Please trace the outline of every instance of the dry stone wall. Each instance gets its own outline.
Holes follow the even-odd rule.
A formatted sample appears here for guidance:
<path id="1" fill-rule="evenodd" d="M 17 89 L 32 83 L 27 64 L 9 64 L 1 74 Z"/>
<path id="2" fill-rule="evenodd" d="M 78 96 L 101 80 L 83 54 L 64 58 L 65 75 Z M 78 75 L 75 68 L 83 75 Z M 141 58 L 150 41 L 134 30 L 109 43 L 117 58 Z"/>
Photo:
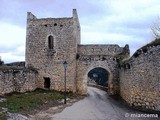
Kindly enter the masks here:
<path id="1" fill-rule="evenodd" d="M 0 95 L 2 95 L 8 93 L 15 92 L 19 92 L 34 91 L 32 90 L 36 89 L 36 84 L 37 72 L 32 70 L 26 69 L 27 68 L 8 67 L 0 66 Z"/>
<path id="2" fill-rule="evenodd" d="M 144 109 L 160 111 L 160 45 L 151 47 L 146 48 L 148 49 L 147 51 L 141 50 L 138 51 L 138 56 L 136 55 L 132 56 L 128 61 L 127 63 L 122 66 L 120 73 L 120 94 L 123 99 L 131 106 L 141 108 L 139 109 Z"/>

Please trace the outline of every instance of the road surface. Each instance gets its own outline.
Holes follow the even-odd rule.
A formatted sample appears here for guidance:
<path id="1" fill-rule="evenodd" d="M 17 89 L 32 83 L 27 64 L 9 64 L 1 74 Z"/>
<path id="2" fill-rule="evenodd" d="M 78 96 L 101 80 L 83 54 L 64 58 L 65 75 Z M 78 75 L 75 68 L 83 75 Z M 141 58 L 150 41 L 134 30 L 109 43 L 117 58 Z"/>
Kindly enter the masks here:
<path id="1" fill-rule="evenodd" d="M 92 87 L 88 87 L 88 96 L 82 100 L 73 104 L 72 106 L 66 108 L 60 113 L 58 113 L 52 116 L 52 120 L 155 120 L 160 119 L 160 118 L 155 117 L 158 115 L 154 115 L 154 117 L 146 117 L 147 114 L 145 113 L 139 112 L 127 107 L 120 101 L 114 99 L 108 96 L 106 92 Z M 143 116 L 139 116 L 143 114 L 145 115 Z M 134 114 L 136 115 L 131 115 Z"/>

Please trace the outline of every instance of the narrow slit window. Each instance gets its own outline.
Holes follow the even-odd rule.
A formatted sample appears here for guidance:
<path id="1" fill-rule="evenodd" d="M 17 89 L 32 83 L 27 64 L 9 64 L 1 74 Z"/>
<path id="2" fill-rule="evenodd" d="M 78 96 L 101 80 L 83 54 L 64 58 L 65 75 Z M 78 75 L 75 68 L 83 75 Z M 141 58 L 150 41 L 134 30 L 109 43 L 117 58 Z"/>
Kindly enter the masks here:
<path id="1" fill-rule="evenodd" d="M 53 49 L 54 45 L 54 40 L 53 36 L 49 36 L 48 39 L 48 47 L 49 49 Z"/>

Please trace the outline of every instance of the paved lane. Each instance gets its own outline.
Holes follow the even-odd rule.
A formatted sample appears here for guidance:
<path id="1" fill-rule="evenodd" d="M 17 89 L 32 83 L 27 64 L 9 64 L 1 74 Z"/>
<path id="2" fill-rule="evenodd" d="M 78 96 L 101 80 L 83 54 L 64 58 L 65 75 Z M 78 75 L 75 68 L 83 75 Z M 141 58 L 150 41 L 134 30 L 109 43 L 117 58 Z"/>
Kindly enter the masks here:
<path id="1" fill-rule="evenodd" d="M 56 114 L 52 116 L 52 120 L 151 120 L 156 118 L 132 117 L 130 117 L 131 114 L 135 114 L 135 113 L 139 114 L 143 114 L 141 112 L 137 112 L 129 108 L 124 106 L 121 102 L 118 102 L 114 99 L 110 97 L 103 91 L 96 88 L 90 87 L 88 87 L 88 92 L 89 96 L 88 96 L 82 100 L 73 104 L 72 106 L 66 108 L 60 113 Z"/>

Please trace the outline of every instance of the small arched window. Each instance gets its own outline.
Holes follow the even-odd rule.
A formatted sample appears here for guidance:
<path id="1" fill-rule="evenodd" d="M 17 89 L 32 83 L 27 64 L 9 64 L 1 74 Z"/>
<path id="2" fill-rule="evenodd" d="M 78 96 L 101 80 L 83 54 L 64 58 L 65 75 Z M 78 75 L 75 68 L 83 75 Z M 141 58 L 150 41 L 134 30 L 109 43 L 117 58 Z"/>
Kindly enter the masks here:
<path id="1" fill-rule="evenodd" d="M 48 47 L 49 49 L 53 49 L 54 45 L 54 40 L 53 36 L 50 35 L 48 38 Z"/>

